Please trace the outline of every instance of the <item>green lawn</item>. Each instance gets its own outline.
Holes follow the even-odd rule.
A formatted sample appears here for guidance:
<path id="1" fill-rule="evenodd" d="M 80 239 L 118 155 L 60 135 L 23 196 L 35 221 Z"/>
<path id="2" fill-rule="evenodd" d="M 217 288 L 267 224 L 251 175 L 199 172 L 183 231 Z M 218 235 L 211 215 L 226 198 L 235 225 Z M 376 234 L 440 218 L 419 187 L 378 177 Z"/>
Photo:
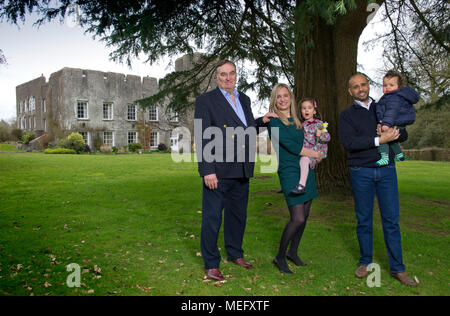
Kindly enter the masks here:
<path id="1" fill-rule="evenodd" d="M 365 280 L 356 279 L 353 274 L 357 266 L 359 249 L 356 237 L 352 197 L 322 196 L 314 201 L 310 219 L 301 244 L 300 257 L 309 264 L 306 268 L 291 265 L 294 275 L 281 275 L 272 263 L 288 214 L 283 197 L 275 192 L 278 187 L 277 174 L 261 174 L 257 164 L 255 177 L 251 180 L 247 227 L 244 240 L 245 258 L 256 267 L 249 272 L 231 263 L 222 262 L 221 269 L 226 276 L 226 283 L 215 283 L 204 279 L 203 262 L 199 254 L 201 215 L 201 183 L 195 163 L 173 163 L 169 154 L 136 155 L 54 155 L 13 153 L 0 155 L 0 295 L 220 295 L 449 295 L 449 231 L 450 223 L 449 190 L 450 167 L 448 163 L 409 161 L 398 163 L 404 262 L 411 277 L 417 276 L 421 284 L 416 288 L 406 288 L 390 277 L 379 216 L 375 216 L 374 241 L 376 262 L 381 266 L 381 287 L 368 287 Z M 81 288 L 69 288 L 65 282 L 70 274 L 65 267 L 76 262 L 81 268 Z M 224 258 L 223 234 L 218 241 Z"/>
<path id="2" fill-rule="evenodd" d="M 1 143 L 0 144 L 0 153 L 9 152 L 24 152 L 19 150 L 15 148 L 15 146 L 11 144 Z"/>

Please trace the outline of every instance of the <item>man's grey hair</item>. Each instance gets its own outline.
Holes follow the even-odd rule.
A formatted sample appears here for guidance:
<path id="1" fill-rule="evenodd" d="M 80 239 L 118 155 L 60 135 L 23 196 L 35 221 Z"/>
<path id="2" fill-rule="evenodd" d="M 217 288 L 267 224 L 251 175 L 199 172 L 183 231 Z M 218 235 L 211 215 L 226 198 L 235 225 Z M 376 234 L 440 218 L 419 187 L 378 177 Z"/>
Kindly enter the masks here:
<path id="1" fill-rule="evenodd" d="M 217 75 L 218 68 L 219 68 L 224 65 L 230 63 L 228 64 L 232 64 L 236 70 L 236 66 L 235 63 L 229 60 L 225 59 L 220 61 L 219 61 L 216 66 L 215 68 L 216 72 Z"/>

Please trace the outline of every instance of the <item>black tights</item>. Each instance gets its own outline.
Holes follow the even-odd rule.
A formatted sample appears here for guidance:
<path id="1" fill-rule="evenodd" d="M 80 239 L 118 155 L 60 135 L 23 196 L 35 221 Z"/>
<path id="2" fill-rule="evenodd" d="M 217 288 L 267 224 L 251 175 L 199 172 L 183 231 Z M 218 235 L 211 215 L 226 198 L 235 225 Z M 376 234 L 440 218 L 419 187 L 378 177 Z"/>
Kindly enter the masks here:
<path id="1" fill-rule="evenodd" d="M 290 242 L 290 248 L 288 253 L 287 253 L 289 257 L 294 258 L 298 258 L 297 254 L 297 250 L 301 240 L 306 224 L 309 214 L 312 201 L 311 200 L 303 204 L 294 205 L 289 207 L 290 216 L 290 220 L 286 225 L 281 238 L 279 250 L 277 257 L 278 260 L 285 260 L 286 256 L 286 251 Z"/>

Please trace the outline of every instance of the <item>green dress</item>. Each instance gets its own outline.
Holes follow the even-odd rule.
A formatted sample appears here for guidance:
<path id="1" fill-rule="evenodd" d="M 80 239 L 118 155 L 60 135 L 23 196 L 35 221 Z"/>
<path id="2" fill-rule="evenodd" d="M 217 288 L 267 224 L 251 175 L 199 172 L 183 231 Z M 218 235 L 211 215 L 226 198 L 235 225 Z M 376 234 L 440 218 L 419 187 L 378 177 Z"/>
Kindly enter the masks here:
<path id="1" fill-rule="evenodd" d="M 269 125 L 269 135 L 276 151 L 277 151 L 278 165 L 278 172 L 281 188 L 283 192 L 288 206 L 302 204 L 317 197 L 318 196 L 316 188 L 315 174 L 313 169 L 310 168 L 306 184 L 306 193 L 301 195 L 296 195 L 289 192 L 299 183 L 300 171 L 299 161 L 304 139 L 304 133 L 303 129 L 297 130 L 292 118 L 287 119 L 294 124 L 287 126 L 278 118 L 271 118 Z M 275 131 L 271 128 L 278 128 L 278 137 Z M 277 141 L 279 145 L 276 145 Z"/>

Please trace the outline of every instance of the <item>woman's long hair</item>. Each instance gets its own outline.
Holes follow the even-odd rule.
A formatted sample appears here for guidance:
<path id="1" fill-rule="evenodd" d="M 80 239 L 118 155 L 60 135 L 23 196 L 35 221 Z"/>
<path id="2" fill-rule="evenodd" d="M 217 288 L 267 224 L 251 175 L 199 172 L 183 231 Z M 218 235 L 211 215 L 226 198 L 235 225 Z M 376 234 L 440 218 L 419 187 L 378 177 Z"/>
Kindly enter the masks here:
<path id="1" fill-rule="evenodd" d="M 269 108 L 269 112 L 273 112 L 278 115 L 279 119 L 286 125 L 290 125 L 295 124 L 297 129 L 301 129 L 302 125 L 299 119 L 298 118 L 295 100 L 294 96 L 291 90 L 288 85 L 282 83 L 276 84 L 272 90 Z M 285 88 L 288 90 L 290 97 L 290 108 L 291 118 L 293 118 L 294 122 L 294 123 L 289 122 L 287 117 L 281 112 L 278 109 L 276 103 L 277 95 L 279 91 L 281 88 Z"/>

